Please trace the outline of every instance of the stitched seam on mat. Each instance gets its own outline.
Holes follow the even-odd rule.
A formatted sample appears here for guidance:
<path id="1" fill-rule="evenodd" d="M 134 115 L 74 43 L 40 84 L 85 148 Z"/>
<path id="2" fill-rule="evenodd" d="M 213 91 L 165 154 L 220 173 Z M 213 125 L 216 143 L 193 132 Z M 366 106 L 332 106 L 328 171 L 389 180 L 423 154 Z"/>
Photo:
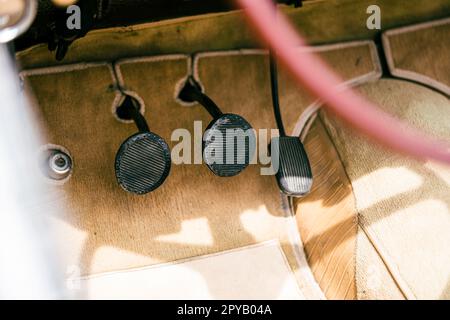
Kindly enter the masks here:
<path id="1" fill-rule="evenodd" d="M 298 53 L 305 52 L 316 52 L 334 51 L 340 49 L 347 48 L 351 48 L 355 47 L 368 45 L 371 51 L 371 56 L 373 53 L 374 45 L 373 41 L 369 40 L 363 40 L 359 41 L 355 41 L 341 42 L 329 44 L 310 46 L 301 47 L 297 47 Z M 199 59 L 207 57 L 224 56 L 247 55 L 269 55 L 269 50 L 265 49 L 251 48 L 245 48 L 243 49 L 221 50 L 213 51 L 199 52 L 194 55 L 194 70 L 197 66 Z M 377 71 L 382 69 L 381 67 L 377 68 Z"/>
<path id="2" fill-rule="evenodd" d="M 201 52 L 194 54 L 193 63 L 193 74 L 197 81 L 199 80 L 198 73 L 198 69 L 199 59 L 204 58 L 222 56 L 251 55 L 269 55 L 269 50 L 264 49 L 251 48 L 247 49 L 242 49 L 224 50 Z M 346 48 L 350 48 L 368 45 L 372 58 L 374 57 L 375 44 L 370 40 L 361 40 L 359 41 L 355 41 L 341 42 L 330 44 L 312 46 L 300 47 L 296 49 L 300 52 L 311 52 L 318 53 L 328 51 L 333 51 Z M 357 83 L 360 78 L 364 78 L 373 74 L 377 75 L 381 71 L 381 66 L 376 63 L 378 59 L 371 59 L 375 63 L 374 70 L 359 77 L 353 78 Z"/>
<path id="3" fill-rule="evenodd" d="M 368 45 L 370 53 L 373 69 L 369 72 L 347 80 L 338 85 L 336 89 L 339 90 L 343 90 L 348 87 L 352 88 L 365 83 L 377 80 L 382 76 L 381 66 L 374 42 L 372 41 L 355 41 L 343 46 L 343 45 L 338 46 L 338 48 L 345 48 L 354 47 L 360 45 Z M 314 122 L 317 111 L 322 107 L 323 103 L 321 100 L 316 100 L 305 109 L 298 119 L 294 127 L 293 134 L 295 136 L 299 135 L 302 141 L 306 138 L 310 128 Z M 330 47 L 337 45 L 327 45 Z"/>
<path id="4" fill-rule="evenodd" d="M 263 55 L 267 53 L 267 50 L 259 49 L 239 49 L 235 50 L 212 51 L 208 52 L 200 52 L 193 55 L 192 62 L 192 75 L 201 87 L 204 94 L 206 89 L 202 82 L 200 78 L 199 71 L 199 67 L 200 59 L 205 58 L 214 57 L 227 56 L 250 55 Z"/>
<path id="5" fill-rule="evenodd" d="M 372 72 L 374 76 L 375 80 L 381 78 L 383 73 L 380 59 L 379 55 L 375 42 L 371 41 L 368 44 L 374 70 Z"/>
<path id="6" fill-rule="evenodd" d="M 415 31 L 437 26 L 444 25 L 450 22 L 450 18 L 446 18 L 444 19 L 398 28 L 386 31 L 382 35 L 382 42 L 388 67 L 391 73 L 395 76 L 403 79 L 410 80 L 420 83 L 433 88 L 444 94 L 448 96 L 450 95 L 450 86 L 437 80 L 430 77 L 417 72 L 396 67 L 395 64 L 391 46 L 389 36 L 394 35 L 403 34 L 411 31 Z"/>
<path id="7" fill-rule="evenodd" d="M 389 39 L 384 33 L 382 36 L 382 41 L 386 58 L 387 63 L 391 74 L 401 79 L 410 80 L 414 81 L 415 83 L 419 83 L 432 88 L 447 96 L 450 95 L 450 86 L 447 85 L 437 80 L 416 72 L 395 67 L 395 65 L 391 51 L 392 52 Z"/>
<path id="8" fill-rule="evenodd" d="M 164 61 L 185 60 L 186 62 L 186 75 L 176 82 L 174 90 L 174 94 L 173 99 L 179 104 L 183 106 L 193 106 L 197 104 L 196 102 L 189 103 L 183 101 L 178 98 L 179 93 L 187 79 L 192 72 L 192 56 L 185 54 L 168 54 L 166 55 L 154 55 L 134 57 L 121 59 L 114 63 L 114 69 L 118 79 L 119 84 L 123 87 L 125 86 L 123 76 L 121 71 L 121 67 L 127 64 L 135 63 L 158 62 Z"/>
<path id="9" fill-rule="evenodd" d="M 316 120 L 317 118 L 317 112 L 321 105 L 319 100 L 315 102 L 309 107 L 313 107 L 317 106 L 317 108 L 314 112 L 309 115 L 307 120 L 304 123 L 305 126 L 308 125 L 307 131 L 304 134 L 304 139 L 306 139 L 308 132 L 309 134 L 309 129 Z M 350 260 L 353 260 L 354 270 L 353 274 L 355 275 L 355 284 L 357 287 L 356 268 L 356 256 L 357 236 L 355 239 L 355 251 L 352 259 Z M 336 149 L 336 147 L 327 130 L 321 119 L 319 117 L 319 119 L 322 123 L 323 128 L 324 127 L 325 131 L 337 153 L 340 161 L 342 165 L 342 167 L 344 167 L 341 159 L 339 154 Z M 346 171 L 344 170 L 345 174 L 347 178 L 349 184 L 351 185 L 349 181 L 350 181 Z M 356 209 L 355 207 L 356 219 L 357 221 L 358 219 L 358 214 Z M 311 119 L 310 123 L 308 124 L 308 119 Z M 300 134 L 304 133 L 303 132 L 301 128 Z M 301 114 L 300 119 L 303 118 Z M 350 283 L 349 288 L 352 287 Z M 344 298 L 346 297 L 347 293 L 346 294 Z M 306 109 L 304 113 L 307 111 Z M 352 192 L 353 194 L 353 190 L 352 188 Z M 325 292 L 323 291 L 321 290 L 321 292 Z M 324 275 L 323 273 L 322 278 Z M 290 209 L 293 210 L 293 208 Z"/>
<path id="10" fill-rule="evenodd" d="M 42 75 L 53 74 L 84 70 L 91 68 L 102 67 L 107 66 L 111 63 L 107 62 L 94 62 L 90 63 L 79 63 L 63 65 L 43 67 L 39 68 L 35 68 L 25 69 L 19 72 L 19 77 L 26 77 Z"/>
<path id="11" fill-rule="evenodd" d="M 368 239 L 383 262 L 395 283 L 406 299 L 417 299 L 417 297 L 414 293 L 412 289 L 402 276 L 397 264 L 393 260 L 387 251 L 382 243 L 375 234 L 370 233 L 370 226 L 364 226 L 359 219 L 359 225 L 363 231 L 366 235 Z M 361 220 L 365 220 L 363 216 Z"/>
<path id="12" fill-rule="evenodd" d="M 321 115 L 320 118 L 324 126 L 326 132 L 333 146 L 337 153 L 342 166 L 344 172 L 346 176 L 352 192 L 353 197 L 354 207 L 356 214 L 357 225 L 360 226 L 363 231 L 374 248 L 377 254 L 390 274 L 392 279 L 404 297 L 409 299 L 411 291 L 408 285 L 406 284 L 409 290 L 405 290 L 405 289 L 399 282 L 399 278 L 402 283 L 405 283 L 402 277 L 399 275 L 394 274 L 388 264 L 383 257 L 382 253 L 372 239 L 368 234 L 364 226 L 362 225 L 360 220 L 363 219 L 360 212 L 357 208 L 357 201 L 351 180 L 348 174 L 341 155 L 336 146 L 334 141 L 331 136 L 327 127 L 323 122 L 324 122 Z M 354 257 L 355 263 L 355 274 L 356 276 L 357 266 L 357 259 L 358 237 L 356 237 L 355 244 L 355 253 Z M 357 277 L 355 276 L 355 280 L 358 288 L 358 284 Z"/>
<path id="13" fill-rule="evenodd" d="M 381 66 L 374 42 L 369 40 L 367 41 L 356 41 L 351 43 L 347 43 L 347 46 L 340 44 L 336 44 L 321 46 L 333 49 L 347 48 L 365 44 L 369 46 L 370 55 L 373 67 L 373 70 L 367 73 L 348 80 L 339 85 L 338 88 L 354 87 L 367 82 L 378 80 L 382 75 Z M 304 141 L 308 134 L 311 127 L 317 118 L 317 114 L 323 104 L 320 100 L 316 100 L 301 113 L 294 127 L 293 134 L 295 136 L 299 135 L 300 139 Z M 340 161 L 344 170 L 348 183 L 351 187 L 352 194 L 355 195 L 347 173 L 344 166 L 340 155 L 336 148 L 333 140 L 332 140 L 326 127 L 321 120 L 323 126 L 338 155 Z M 355 250 L 353 259 L 355 280 L 355 284 L 357 288 L 356 268 L 357 236 L 355 239 Z M 354 207 L 356 215 L 357 224 L 358 226 L 358 212 L 356 209 L 356 203 L 354 203 Z M 353 198 L 355 202 L 355 197 L 353 197 Z"/>
<path id="14" fill-rule="evenodd" d="M 406 26 L 392 29 L 386 31 L 383 33 L 389 35 L 393 34 L 406 33 L 404 32 L 419 30 L 431 27 L 443 25 L 450 23 L 450 18 L 445 18 L 436 20 Z"/>
<path id="15" fill-rule="evenodd" d="M 111 62 L 95 62 L 91 63 L 79 63 L 63 65 L 30 69 L 26 69 L 19 72 L 19 78 L 23 81 L 27 77 L 47 75 L 62 73 L 69 73 L 67 72 L 86 70 L 92 68 L 102 67 L 106 67 L 110 74 L 111 80 L 114 85 L 120 85 L 114 73 L 114 68 Z M 123 97 L 121 92 L 116 91 L 115 96 L 113 100 L 111 109 L 114 116 L 119 122 L 129 123 L 133 121 L 129 121 L 120 119 L 116 116 L 115 110 Z M 133 92 L 123 91 L 134 97 L 141 103 L 142 109 L 143 114 L 145 110 L 145 103 L 138 95 Z"/>
<path id="16" fill-rule="evenodd" d="M 115 62 L 114 66 L 118 79 L 120 85 L 124 87 L 124 81 L 123 76 L 121 70 L 121 66 L 132 63 L 160 62 L 161 61 L 186 60 L 186 75 L 176 82 L 173 97 L 176 102 L 183 106 L 193 106 L 197 104 L 197 102 L 184 102 L 178 98 L 179 93 L 190 75 L 192 74 L 193 64 L 192 60 L 192 56 L 187 54 L 169 54 L 165 55 L 154 55 L 134 57 L 121 59 Z"/>
<path id="17" fill-rule="evenodd" d="M 450 86 L 446 85 L 446 84 L 439 81 L 430 77 L 414 71 L 394 67 L 394 69 L 390 72 L 395 76 L 403 79 L 410 80 L 420 83 L 433 88 L 447 96 L 450 96 Z"/>
<path id="18" fill-rule="evenodd" d="M 120 69 L 115 63 L 110 63 L 108 66 L 113 82 L 116 87 L 116 96 L 112 104 L 111 111 L 115 119 L 120 122 L 125 123 L 134 123 L 134 120 L 129 120 L 121 119 L 118 117 L 116 112 L 119 106 L 124 100 L 126 95 L 135 98 L 139 103 L 141 108 L 139 110 L 142 115 L 145 115 L 146 108 L 145 101 L 140 97 L 138 93 L 132 90 L 126 89 Z"/>
<path id="19" fill-rule="evenodd" d="M 355 212 L 356 225 L 359 225 L 359 213 L 356 206 L 356 199 L 351 181 L 348 174 L 343 162 L 342 157 L 336 146 L 336 145 L 330 134 L 326 125 L 321 117 L 320 113 L 318 118 L 325 131 L 325 133 L 329 139 L 338 157 L 339 161 L 341 165 L 347 181 L 346 181 L 350 187 L 351 192 L 352 194 L 353 204 L 354 214 Z M 353 257 L 354 268 L 355 282 L 356 288 L 358 288 L 357 273 L 357 260 L 358 238 L 356 233 L 355 240 L 355 247 Z M 358 300 L 358 294 L 356 291 L 356 297 Z"/>
<path id="20" fill-rule="evenodd" d="M 347 87 L 353 87 L 367 82 L 374 81 L 380 78 L 382 74 L 381 70 L 381 66 L 374 42 L 370 40 L 362 40 L 360 41 L 353 41 L 307 47 L 299 47 L 296 49 L 300 52 L 313 52 L 317 53 L 321 52 L 339 50 L 339 49 L 368 46 L 370 54 L 373 70 L 364 74 L 351 78 L 338 85 L 337 90 L 341 90 Z M 205 87 L 202 83 L 199 73 L 199 64 L 201 59 L 204 58 L 226 56 L 251 55 L 267 55 L 270 51 L 263 49 L 236 49 L 234 50 L 224 50 L 205 52 L 201 52 L 194 54 L 192 60 L 192 74 L 195 80 L 199 83 L 203 90 L 201 91 L 205 92 Z M 319 110 L 323 103 L 319 100 L 316 100 L 305 109 L 299 116 L 294 128 L 293 135 L 296 136 L 304 135 L 303 139 L 305 138 L 310 127 L 314 121 L 315 113 Z M 304 128 L 306 128 L 306 132 L 302 133 Z"/>
<path id="21" fill-rule="evenodd" d="M 125 58 L 117 60 L 115 64 L 119 66 L 124 65 L 130 63 L 139 63 L 165 61 L 178 60 L 189 59 L 190 57 L 189 55 L 185 54 L 168 54 L 166 55 L 149 55 L 133 57 L 129 58 Z"/>

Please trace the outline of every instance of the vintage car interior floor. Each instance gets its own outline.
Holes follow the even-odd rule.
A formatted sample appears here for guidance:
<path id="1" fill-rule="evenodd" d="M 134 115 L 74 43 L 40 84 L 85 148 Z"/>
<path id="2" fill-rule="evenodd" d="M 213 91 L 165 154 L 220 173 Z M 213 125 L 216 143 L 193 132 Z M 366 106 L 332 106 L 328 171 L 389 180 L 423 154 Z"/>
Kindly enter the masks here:
<path id="1" fill-rule="evenodd" d="M 69 265 L 78 266 L 83 275 L 132 268 L 228 250 L 272 239 L 279 239 L 292 268 L 296 273 L 306 296 L 319 296 L 302 271 L 308 269 L 298 257 L 302 246 L 292 233 L 293 221 L 282 208 L 282 201 L 273 176 L 260 176 L 260 166 L 252 165 L 239 176 L 227 179 L 216 177 L 203 165 L 173 165 L 171 176 L 161 188 L 146 196 L 138 197 L 126 193 L 116 183 L 113 166 L 115 154 L 121 142 L 135 130 L 133 124 L 120 122 L 114 113 L 120 98 L 110 62 L 50 67 L 23 71 L 22 76 L 36 97 L 36 105 L 45 124 L 48 143 L 64 146 L 74 158 L 74 173 L 68 181 L 55 189 L 64 191 L 67 207 L 66 218 L 56 220 L 64 240 L 63 247 Z M 275 128 L 270 103 L 270 91 L 268 85 L 268 60 L 266 52 L 257 50 L 199 54 L 191 61 L 191 57 L 183 55 L 143 57 L 119 61 L 116 66 L 121 84 L 125 89 L 144 103 L 144 113 L 153 130 L 169 141 L 173 130 L 184 127 L 193 133 L 193 122 L 198 120 L 208 123 L 209 115 L 199 106 L 183 106 L 176 99 L 176 89 L 189 73 L 194 73 L 207 92 L 227 112 L 240 113 L 251 122 L 255 129 Z M 320 47 L 316 48 L 350 81 L 361 82 L 377 79 L 380 69 L 374 57 L 374 46 L 369 42 L 358 42 L 344 45 Z M 281 80 L 285 118 L 296 120 L 312 100 L 305 93 L 298 91 L 284 75 Z M 296 121 L 287 122 L 287 129 L 293 130 Z M 259 92 L 250 96 L 247 92 Z M 170 142 L 171 148 L 177 142 Z"/>
<path id="2" fill-rule="evenodd" d="M 315 178 L 312 194 L 291 203 L 281 196 L 274 177 L 260 175 L 261 165 L 251 165 L 238 176 L 226 179 L 214 176 L 205 165 L 172 165 L 171 174 L 162 187 L 145 196 L 130 195 L 118 186 L 114 173 L 114 157 L 122 141 L 136 131 L 134 125 L 117 119 L 115 109 L 121 101 L 118 85 L 139 101 L 152 131 L 162 136 L 172 148 L 178 141 L 171 141 L 172 131 L 184 127 L 194 136 L 193 121 L 203 121 L 203 130 L 210 120 L 208 113 L 199 105 L 186 105 L 177 100 L 177 90 L 188 75 L 193 74 L 205 91 L 224 111 L 243 115 L 256 130 L 275 128 L 270 95 L 268 59 L 266 50 L 243 50 L 203 51 L 193 55 L 176 52 L 161 55 L 144 44 L 153 39 L 158 30 L 179 25 L 179 35 L 216 18 L 228 29 L 236 22 L 234 15 L 219 15 L 191 21 L 184 20 L 152 28 L 147 25 L 96 31 L 76 43 L 66 65 L 54 65 L 41 45 L 18 54 L 25 68 L 21 73 L 26 91 L 34 93 L 34 105 L 45 130 L 46 142 L 66 148 L 73 158 L 74 169 L 70 178 L 63 183 L 50 182 L 54 192 L 45 200 L 59 206 L 59 215 L 49 217 L 58 233 L 65 268 L 74 277 L 82 276 L 84 285 L 95 296 L 102 296 L 113 280 L 124 286 L 135 286 L 144 296 L 156 294 L 143 287 L 138 275 L 158 281 L 161 275 L 179 276 L 180 268 L 188 269 L 186 284 L 198 277 L 205 289 L 194 293 L 201 297 L 234 297 L 236 286 L 219 283 L 210 272 L 216 270 L 218 278 L 229 279 L 234 269 L 223 268 L 222 264 L 237 260 L 235 267 L 246 268 L 235 280 L 242 283 L 242 277 L 258 281 L 254 271 L 268 272 L 272 270 L 289 290 L 283 292 L 279 283 L 265 289 L 274 293 L 263 297 L 316 298 L 399 298 L 448 297 L 450 290 L 441 285 L 448 282 L 448 255 L 449 201 L 449 170 L 430 163 L 422 163 L 388 152 L 368 142 L 323 111 L 317 118 L 314 112 L 320 103 L 295 86 L 286 74 L 280 73 L 280 97 L 287 133 L 302 133 Z M 361 92 L 388 111 L 437 136 L 449 137 L 449 99 L 441 93 L 403 80 L 380 79 L 382 71 L 377 50 L 373 41 L 352 41 L 313 47 L 351 86 L 361 86 Z M 251 280 L 242 292 L 242 298 L 257 298 L 267 291 L 257 291 Z M 442 82 L 438 65 L 445 55 L 439 54 L 430 63 L 430 68 L 437 71 L 436 79 Z M 139 38 L 139 44 L 124 54 L 125 44 Z M 273 265 L 264 263 L 269 256 L 273 256 Z M 112 38 L 119 43 L 116 50 Z M 212 268 L 204 265 L 209 260 Z"/>

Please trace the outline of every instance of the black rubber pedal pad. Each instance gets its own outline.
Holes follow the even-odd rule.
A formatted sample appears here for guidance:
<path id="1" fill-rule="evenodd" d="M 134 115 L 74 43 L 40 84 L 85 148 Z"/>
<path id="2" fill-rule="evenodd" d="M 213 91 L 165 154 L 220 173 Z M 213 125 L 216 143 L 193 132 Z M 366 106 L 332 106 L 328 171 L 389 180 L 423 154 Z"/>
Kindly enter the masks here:
<path id="1" fill-rule="evenodd" d="M 256 139 L 254 131 L 250 124 L 241 116 L 234 114 L 222 114 L 219 118 L 212 121 L 206 130 L 203 139 L 204 148 L 203 149 L 203 159 L 210 170 L 215 174 L 221 177 L 231 177 L 237 175 L 247 167 L 252 159 L 255 151 Z"/>
<path id="2" fill-rule="evenodd" d="M 271 145 L 272 151 L 271 155 L 273 164 L 275 160 L 278 165 L 278 169 L 276 173 L 276 180 L 282 192 L 290 196 L 304 196 L 311 191 L 313 181 L 312 172 L 307 154 L 302 143 L 298 137 L 283 136 L 281 137 L 272 138 Z"/>
<path id="3" fill-rule="evenodd" d="M 117 181 L 122 188 L 127 191 L 135 194 L 142 195 L 151 192 L 160 186 L 165 180 L 169 174 L 171 166 L 171 158 L 169 146 L 161 137 L 151 132 L 140 132 L 130 137 L 122 143 L 116 155 L 115 164 L 115 170 Z"/>

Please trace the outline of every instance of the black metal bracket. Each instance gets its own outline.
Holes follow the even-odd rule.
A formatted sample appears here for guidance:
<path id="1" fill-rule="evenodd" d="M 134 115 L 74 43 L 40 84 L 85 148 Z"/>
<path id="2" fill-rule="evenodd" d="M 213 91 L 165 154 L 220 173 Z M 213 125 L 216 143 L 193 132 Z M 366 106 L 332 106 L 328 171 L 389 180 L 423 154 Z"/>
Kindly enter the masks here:
<path id="1" fill-rule="evenodd" d="M 63 59 L 67 53 L 70 45 L 77 39 L 85 36 L 95 25 L 100 18 L 102 8 L 101 4 L 107 3 L 107 1 L 79 0 L 76 4 L 80 9 L 80 23 L 81 21 L 80 29 L 68 29 L 67 22 L 71 15 L 71 14 L 67 12 L 67 7 L 56 8 L 52 22 L 48 26 L 49 30 L 48 35 L 48 47 L 50 51 L 56 51 L 55 57 L 59 61 Z"/>

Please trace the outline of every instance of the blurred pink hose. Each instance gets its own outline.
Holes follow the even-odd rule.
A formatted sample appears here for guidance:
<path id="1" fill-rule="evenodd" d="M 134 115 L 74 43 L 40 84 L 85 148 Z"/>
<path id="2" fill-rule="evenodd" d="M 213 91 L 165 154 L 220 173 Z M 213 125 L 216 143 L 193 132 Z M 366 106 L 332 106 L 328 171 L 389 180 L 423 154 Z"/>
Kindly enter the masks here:
<path id="1" fill-rule="evenodd" d="M 317 57 L 313 53 L 306 52 L 299 55 L 299 51 L 292 49 L 307 45 L 304 40 L 297 33 L 284 16 L 280 14 L 275 18 L 272 0 L 235 0 L 243 9 L 248 20 L 261 37 L 276 53 L 278 59 L 294 77 L 298 85 L 305 87 L 313 94 L 321 99 L 326 107 L 357 129 L 380 143 L 397 151 L 423 159 L 431 159 L 450 164 L 450 144 L 433 139 L 412 128 L 388 114 L 350 89 L 341 90 L 343 81 L 333 72 Z"/>

